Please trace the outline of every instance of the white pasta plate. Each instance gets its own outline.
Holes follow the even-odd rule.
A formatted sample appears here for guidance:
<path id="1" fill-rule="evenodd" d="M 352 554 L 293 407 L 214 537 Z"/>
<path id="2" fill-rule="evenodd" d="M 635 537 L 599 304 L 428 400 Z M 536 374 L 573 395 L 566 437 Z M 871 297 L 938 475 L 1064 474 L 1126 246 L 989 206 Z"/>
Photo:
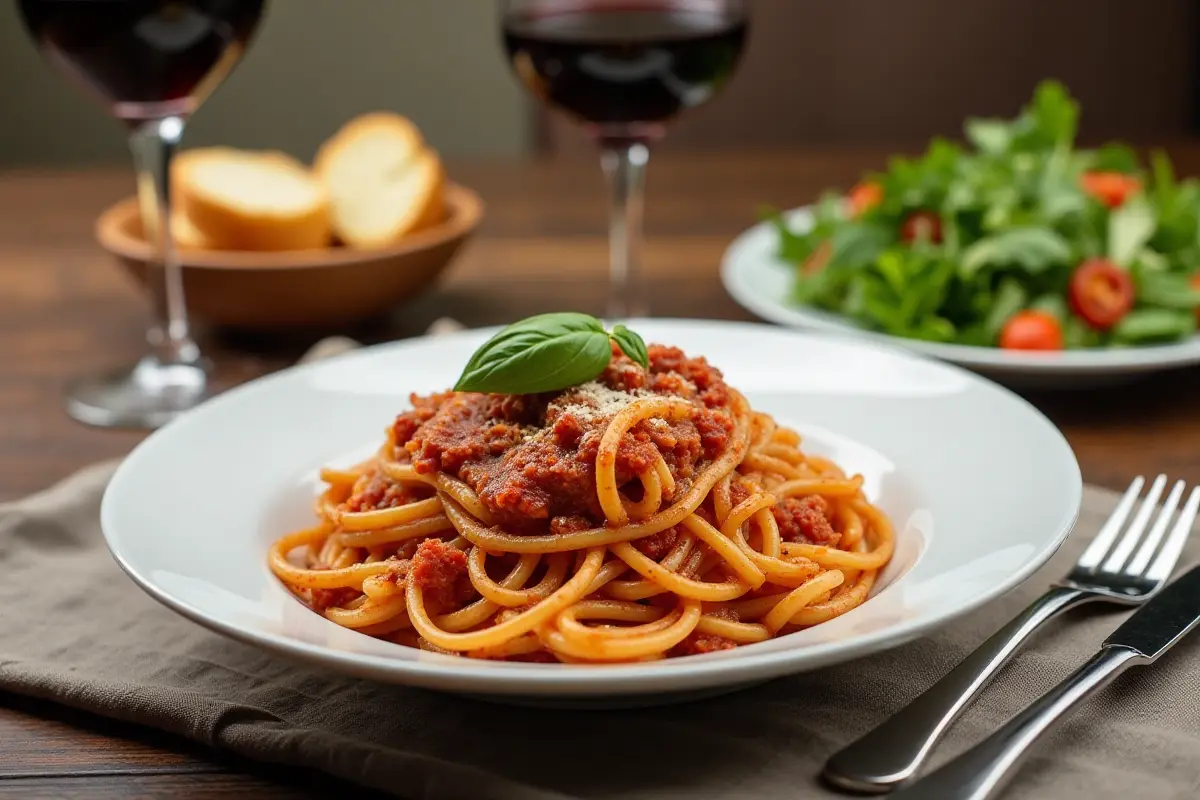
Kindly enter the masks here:
<path id="1" fill-rule="evenodd" d="M 525 702 L 593 704 L 654 703 L 711 693 L 877 653 L 921 636 L 1005 593 L 1029 577 L 1060 545 L 1074 524 L 1083 488 L 1077 463 L 1065 439 L 1038 411 L 1013 393 L 960 368 L 860 340 L 818 336 L 756 324 L 674 320 L 637 320 L 627 323 L 649 342 L 672 344 L 709 359 L 754 406 L 801 433 L 805 449 L 827 457 L 864 478 L 863 490 L 895 523 L 897 550 L 866 603 L 837 618 L 784 636 L 715 653 L 620 665 L 548 664 L 477 660 L 405 647 L 342 628 L 310 610 L 281 585 L 266 565 L 269 543 L 287 531 L 311 525 L 320 466 L 350 464 L 375 449 L 411 392 L 428 393 L 452 386 L 467 358 L 493 331 L 473 331 L 401 341 L 282 371 L 221 395 L 150 436 L 121 464 L 104 497 L 101 516 L 107 543 L 120 566 L 151 596 L 193 621 L 234 638 L 319 667 L 381 681 Z"/>
<path id="2" fill-rule="evenodd" d="M 1138 375 L 1200 363 L 1200 336 L 1181 342 L 1149 346 L 1042 352 L 1027 352 L 907 339 L 861 329 L 840 315 L 791 301 L 794 268 L 777 259 L 778 234 L 769 223 L 760 223 L 743 232 L 728 246 L 721 264 L 721 277 L 726 290 L 739 305 L 764 320 L 784 326 L 858 336 L 903 347 L 968 368 L 1011 385 L 1035 388 L 1078 388 L 1127 379 Z M 790 211 L 786 216 L 792 228 L 801 232 L 812 225 L 812 214 L 807 206 Z"/>

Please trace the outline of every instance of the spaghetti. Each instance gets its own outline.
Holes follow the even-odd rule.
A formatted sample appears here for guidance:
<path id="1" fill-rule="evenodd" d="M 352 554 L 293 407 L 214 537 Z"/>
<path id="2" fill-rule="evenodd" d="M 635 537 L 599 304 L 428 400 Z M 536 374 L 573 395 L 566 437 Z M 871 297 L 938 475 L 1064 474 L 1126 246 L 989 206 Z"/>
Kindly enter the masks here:
<path id="1" fill-rule="evenodd" d="M 378 454 L 353 468 L 322 471 L 327 488 L 316 501 L 317 525 L 279 538 L 270 549 L 269 565 L 278 578 L 310 607 L 337 624 L 404 645 L 480 658 L 577 663 L 612 663 L 705 653 L 758 642 L 829 620 L 863 603 L 893 551 L 893 530 L 886 516 L 865 498 L 860 476 L 847 476 L 836 464 L 802 450 L 799 436 L 751 407 L 703 358 L 689 358 L 674 347 L 650 346 L 647 370 L 614 349 L 613 359 L 597 380 L 562 391 L 536 395 L 495 395 L 455 392 L 412 398 L 413 409 L 398 416 Z"/>

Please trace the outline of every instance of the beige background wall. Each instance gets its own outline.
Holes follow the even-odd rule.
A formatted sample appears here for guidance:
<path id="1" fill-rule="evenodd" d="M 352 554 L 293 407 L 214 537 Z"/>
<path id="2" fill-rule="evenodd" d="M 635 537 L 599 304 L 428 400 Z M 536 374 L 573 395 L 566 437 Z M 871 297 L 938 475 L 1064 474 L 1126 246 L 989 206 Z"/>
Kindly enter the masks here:
<path id="1" fill-rule="evenodd" d="M 269 0 L 266 16 L 244 62 L 199 111 L 188 131 L 187 145 L 219 143 L 245 147 L 277 147 L 308 159 L 320 141 L 352 115 L 386 107 L 412 116 L 435 146 L 452 156 L 507 156 L 523 154 L 532 138 L 532 109 L 503 60 L 496 18 L 497 3 L 486 0 Z M 41 59 L 20 24 L 12 0 L 0 1 L 0 165 L 78 164 L 126 159 L 124 129 Z"/>

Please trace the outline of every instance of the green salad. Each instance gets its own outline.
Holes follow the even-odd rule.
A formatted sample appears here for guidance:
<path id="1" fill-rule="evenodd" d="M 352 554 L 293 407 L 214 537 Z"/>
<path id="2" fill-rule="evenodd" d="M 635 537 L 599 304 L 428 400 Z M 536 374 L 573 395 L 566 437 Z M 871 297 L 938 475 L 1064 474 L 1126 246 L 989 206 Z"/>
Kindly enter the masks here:
<path id="1" fill-rule="evenodd" d="M 1168 156 L 1155 152 L 1147 167 L 1130 147 L 1118 143 L 1091 150 L 1074 147 L 1080 107 L 1059 83 L 1040 84 L 1031 103 L 1014 120 L 972 119 L 965 122 L 966 147 L 938 138 L 920 158 L 893 158 L 886 171 L 866 176 L 849 194 L 828 193 L 813 207 L 814 225 L 804 232 L 792 230 L 781 214 L 770 216 L 779 233 L 779 258 L 795 267 L 794 301 L 842 314 L 863 327 L 895 336 L 938 342 L 1028 350 L 1115 347 L 1177 341 L 1195 334 L 1200 297 L 1200 181 L 1176 179 Z"/>

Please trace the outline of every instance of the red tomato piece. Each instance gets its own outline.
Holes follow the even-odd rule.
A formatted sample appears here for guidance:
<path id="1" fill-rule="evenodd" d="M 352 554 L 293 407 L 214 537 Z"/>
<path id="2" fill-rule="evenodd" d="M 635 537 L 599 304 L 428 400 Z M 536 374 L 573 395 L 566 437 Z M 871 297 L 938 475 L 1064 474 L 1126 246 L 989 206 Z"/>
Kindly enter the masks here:
<path id="1" fill-rule="evenodd" d="M 1062 328 L 1057 319 L 1047 312 L 1031 310 L 1020 312 L 1011 317 L 1004 326 L 1000 335 L 1000 348 L 1013 350 L 1050 351 L 1063 349 L 1064 343 Z"/>
<path id="2" fill-rule="evenodd" d="M 859 217 L 882 202 L 884 194 L 882 186 L 876 182 L 864 182 L 858 184 L 851 189 L 848 195 L 852 216 Z"/>
<path id="3" fill-rule="evenodd" d="M 1072 275 L 1068 288 L 1068 300 L 1072 309 L 1091 326 L 1099 330 L 1108 330 L 1120 321 L 1133 307 L 1135 296 L 1134 285 L 1128 273 L 1112 262 L 1102 259 L 1092 259 L 1081 264 Z"/>
<path id="4" fill-rule="evenodd" d="M 1122 173 L 1109 171 L 1092 171 L 1084 173 L 1081 177 L 1082 189 L 1109 208 L 1116 208 L 1121 206 L 1133 195 L 1141 190 L 1141 181 L 1136 177 Z"/>
<path id="5" fill-rule="evenodd" d="M 935 213 L 927 211 L 919 211 L 911 214 L 905 219 L 901 227 L 900 236 L 902 241 L 910 243 L 920 239 L 929 241 L 933 243 L 941 243 L 943 236 L 941 218 Z"/>

